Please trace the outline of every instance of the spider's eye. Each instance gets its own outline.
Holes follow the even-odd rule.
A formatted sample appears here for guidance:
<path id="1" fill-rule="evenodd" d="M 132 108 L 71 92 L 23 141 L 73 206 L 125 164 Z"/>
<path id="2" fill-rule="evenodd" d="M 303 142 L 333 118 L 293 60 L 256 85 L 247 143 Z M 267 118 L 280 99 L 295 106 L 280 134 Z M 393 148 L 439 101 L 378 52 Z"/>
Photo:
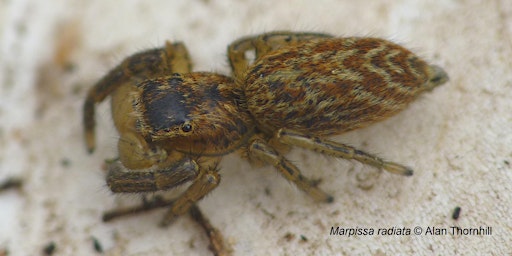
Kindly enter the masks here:
<path id="1" fill-rule="evenodd" d="M 186 123 L 181 126 L 181 130 L 184 132 L 190 132 L 192 129 L 192 125 L 190 123 Z"/>

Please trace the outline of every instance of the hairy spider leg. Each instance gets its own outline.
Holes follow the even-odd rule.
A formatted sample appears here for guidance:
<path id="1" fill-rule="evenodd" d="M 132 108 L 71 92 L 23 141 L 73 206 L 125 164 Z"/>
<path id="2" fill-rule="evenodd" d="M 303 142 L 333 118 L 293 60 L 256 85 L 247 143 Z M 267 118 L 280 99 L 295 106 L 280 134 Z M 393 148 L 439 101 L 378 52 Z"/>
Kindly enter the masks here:
<path id="1" fill-rule="evenodd" d="M 346 159 L 353 159 L 364 164 L 370 165 L 379 169 L 383 169 L 391 173 L 407 176 L 413 175 L 413 171 L 411 168 L 392 162 L 386 161 L 378 157 L 344 144 L 332 141 L 310 136 L 297 132 L 286 129 L 279 129 L 276 136 L 278 141 L 288 145 L 298 146 L 304 148 L 316 151 L 325 154 Z"/>
<path id="2" fill-rule="evenodd" d="M 331 203 L 334 198 L 317 187 L 318 182 L 309 179 L 302 175 L 300 171 L 297 167 L 262 140 L 260 139 L 255 139 L 250 144 L 248 148 L 249 154 L 266 163 L 274 166 L 283 176 L 285 178 L 296 185 L 300 189 L 304 191 L 314 199 L 318 201 Z"/>
<path id="3" fill-rule="evenodd" d="M 276 32 L 271 32 L 260 35 L 243 37 L 237 40 L 228 46 L 228 58 L 235 77 L 240 78 L 244 77 L 246 70 L 251 63 L 246 57 L 246 52 L 253 50 L 255 51 L 255 60 L 264 55 L 282 46 L 286 45 L 318 38 L 330 38 L 334 36 L 328 34 L 307 32 L 292 33 L 285 31 L 274 31 Z"/>
<path id="4" fill-rule="evenodd" d="M 136 84 L 141 81 L 149 78 L 167 75 L 174 73 L 187 73 L 191 71 L 192 66 L 187 49 L 183 43 L 179 42 L 174 43 L 166 42 L 165 47 L 152 49 L 129 56 L 94 85 L 88 92 L 83 108 L 83 119 L 85 140 L 88 151 L 93 152 L 95 148 L 95 104 L 100 103 L 119 88 L 128 84 Z"/>

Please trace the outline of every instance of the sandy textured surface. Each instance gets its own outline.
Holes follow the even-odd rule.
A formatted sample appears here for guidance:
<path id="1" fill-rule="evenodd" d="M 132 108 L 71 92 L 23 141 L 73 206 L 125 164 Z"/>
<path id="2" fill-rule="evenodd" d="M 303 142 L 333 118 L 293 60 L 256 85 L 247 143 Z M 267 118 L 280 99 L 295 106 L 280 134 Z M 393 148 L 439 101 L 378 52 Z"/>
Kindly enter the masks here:
<path id="1" fill-rule="evenodd" d="M 335 139 L 415 168 L 415 175 L 407 178 L 378 171 L 355 162 L 335 159 L 297 149 L 288 155 L 309 177 L 323 178 L 322 188 L 335 196 L 335 202 L 329 205 L 315 203 L 269 168 L 254 169 L 234 155 L 225 157 L 222 163 L 223 180 L 220 187 L 198 204 L 220 230 L 237 255 L 512 255 L 512 195 L 512 5 L 506 1 L 426 1 L 279 1 L 188 1 L 68 1 L 0 0 L 0 180 L 18 176 L 25 181 L 21 189 L 0 192 L 0 255 L 7 250 L 10 255 L 38 255 L 52 241 L 56 246 L 55 255 L 94 255 L 93 238 L 102 245 L 105 255 L 203 255 L 208 253 L 206 237 L 188 217 L 181 218 L 166 230 L 156 226 L 164 211 L 160 210 L 104 224 L 99 220 L 103 211 L 119 205 L 138 204 L 138 196 L 115 196 L 106 188 L 102 166 L 104 159 L 115 157 L 117 135 L 112 125 L 108 103 L 99 107 L 98 148 L 92 156 L 86 153 L 82 136 L 81 109 L 86 91 L 107 71 L 126 56 L 138 50 L 162 45 L 166 39 L 186 42 L 195 63 L 195 69 L 229 74 L 225 49 L 230 42 L 243 35 L 275 30 L 305 30 L 326 32 L 343 36 L 379 36 L 399 42 L 434 63 L 444 67 L 451 77 L 450 82 L 426 95 L 401 114 L 376 125 L 340 136 Z M 375 235 L 330 235 L 331 227 L 375 229 Z M 452 235 L 452 225 L 464 228 L 492 227 L 491 235 Z M 379 228 L 412 231 L 409 235 L 377 235 Z M 428 227 L 446 229 L 448 234 L 436 235 L 425 234 Z M 462 209 L 458 220 L 452 220 L 452 211 L 457 205 Z M 421 228 L 422 235 L 414 235 L 415 227 Z"/>

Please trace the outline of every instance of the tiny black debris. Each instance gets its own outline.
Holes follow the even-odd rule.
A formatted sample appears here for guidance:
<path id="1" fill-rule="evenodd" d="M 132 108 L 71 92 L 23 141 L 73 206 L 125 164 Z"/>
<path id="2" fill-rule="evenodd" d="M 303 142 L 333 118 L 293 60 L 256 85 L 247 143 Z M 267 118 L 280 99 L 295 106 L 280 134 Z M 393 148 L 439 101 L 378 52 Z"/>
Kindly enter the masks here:
<path id="1" fill-rule="evenodd" d="M 46 245 L 43 250 L 44 255 L 53 255 L 54 251 L 55 253 L 56 247 L 56 243 L 53 241 L 52 241 Z"/>
<path id="2" fill-rule="evenodd" d="M 457 220 L 459 218 L 461 210 L 461 207 L 457 206 L 453 211 L 452 215 L 452 219 Z"/>

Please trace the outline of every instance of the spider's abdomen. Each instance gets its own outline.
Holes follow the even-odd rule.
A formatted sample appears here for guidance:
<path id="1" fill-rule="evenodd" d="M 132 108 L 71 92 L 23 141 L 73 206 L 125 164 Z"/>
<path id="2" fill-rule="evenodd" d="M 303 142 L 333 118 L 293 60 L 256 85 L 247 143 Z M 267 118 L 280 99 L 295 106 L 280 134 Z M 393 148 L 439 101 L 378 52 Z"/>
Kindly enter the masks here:
<path id="1" fill-rule="evenodd" d="M 280 128 L 287 128 L 302 132 L 319 136 L 332 135 L 355 129 L 386 118 L 402 110 L 421 93 L 447 81 L 449 77 L 440 67 L 429 65 L 407 49 L 383 39 L 371 38 L 322 38 L 282 47 L 258 59 L 249 69 L 243 84 L 249 110 L 257 122 L 261 130 L 271 133 Z"/>

